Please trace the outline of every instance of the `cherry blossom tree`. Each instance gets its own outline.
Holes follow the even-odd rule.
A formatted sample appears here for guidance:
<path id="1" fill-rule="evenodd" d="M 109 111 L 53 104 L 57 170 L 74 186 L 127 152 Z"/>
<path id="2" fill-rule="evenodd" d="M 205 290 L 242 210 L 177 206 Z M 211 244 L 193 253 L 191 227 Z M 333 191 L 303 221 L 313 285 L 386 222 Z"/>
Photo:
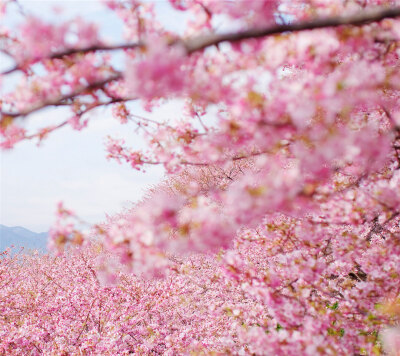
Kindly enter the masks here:
<path id="1" fill-rule="evenodd" d="M 41 140 L 67 124 L 81 131 L 99 107 L 111 107 L 116 123 L 131 125 L 147 142 L 146 148 L 139 151 L 120 139 L 108 138 L 107 156 L 142 172 L 150 165 L 164 165 L 167 178 L 131 209 L 92 227 L 90 233 L 81 232 L 82 220 L 61 204 L 49 244 L 60 256 L 55 259 L 71 265 L 71 273 L 58 277 L 60 287 L 71 286 L 63 296 L 84 294 L 81 305 L 64 309 L 61 317 L 74 333 L 63 337 L 66 348 L 55 336 L 54 325 L 46 330 L 56 348 L 28 337 L 27 326 L 39 327 L 43 313 L 32 323 L 24 314 L 12 315 L 16 302 L 7 308 L 15 320 L 4 347 L 3 353 L 36 348 L 38 352 L 86 352 L 178 354 L 200 353 L 270 355 L 367 355 L 398 352 L 399 339 L 400 257 L 400 136 L 399 75 L 400 5 L 398 1 L 380 0 L 289 0 L 220 1 L 210 0 L 169 0 L 171 6 L 188 17 L 184 34 L 170 31 L 158 21 L 154 6 L 150 2 L 105 0 L 104 4 L 121 18 L 126 36 L 111 43 L 102 39 L 95 25 L 80 18 L 56 24 L 28 15 L 17 29 L 0 28 L 1 52 L 15 63 L 0 75 L 0 85 L 7 87 L 11 77 L 19 82 L 0 100 L 2 149 L 10 149 L 21 140 Z M 71 111 L 68 119 L 29 133 L 23 123 L 40 110 L 63 107 Z M 184 103 L 184 110 L 170 120 L 156 120 L 136 114 L 132 102 L 140 102 L 148 112 L 173 99 Z M 84 283 L 93 286 L 78 293 L 79 281 L 67 282 L 79 269 L 93 243 L 107 254 L 99 251 Z M 106 310 L 114 310 L 108 328 L 118 342 L 106 342 L 101 321 L 97 322 L 101 301 L 121 289 L 123 293 L 108 300 Z M 70 243 L 82 248 L 69 258 L 61 254 Z M 0 11 L 5 17 L 15 2 L 1 1 Z M 20 291 L 7 294 L 27 296 L 30 282 L 22 283 Z M 121 321 L 122 315 L 135 315 L 133 322 Z M 33 263 L 40 268 L 47 260 L 36 259 Z M 124 65 L 115 60 L 115 55 L 124 56 Z M 180 298 L 184 284 L 191 291 Z M 154 316 L 140 316 L 154 307 Z M 123 303 L 117 312 L 113 303 Z M 170 308 L 178 310 L 169 319 Z M 153 306 L 147 304 L 157 294 Z"/>

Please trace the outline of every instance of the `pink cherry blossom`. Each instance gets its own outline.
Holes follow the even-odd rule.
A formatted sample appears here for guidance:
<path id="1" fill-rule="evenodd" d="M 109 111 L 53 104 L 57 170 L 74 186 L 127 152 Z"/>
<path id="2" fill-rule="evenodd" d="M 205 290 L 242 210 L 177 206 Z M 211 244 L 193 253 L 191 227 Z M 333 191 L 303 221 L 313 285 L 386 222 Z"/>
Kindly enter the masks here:
<path id="1" fill-rule="evenodd" d="M 50 22 L 27 15 L 16 28 L 2 23 L 0 30 L 1 52 L 15 64 L 1 73 L 0 130 L 2 149 L 10 149 L 22 140 L 42 140 L 68 124 L 77 130 L 84 130 L 98 108 L 111 106 L 115 124 L 122 124 L 136 136 L 131 140 L 108 137 L 105 144 L 108 158 L 143 172 L 150 166 L 160 165 L 166 170 L 163 182 L 149 189 L 146 196 L 131 207 L 92 226 L 60 203 L 48 243 L 52 254 L 1 252 L 0 270 L 0 354 L 175 355 L 397 355 L 399 347 L 400 206 L 399 49 L 400 4 L 399 0 L 263 1 L 170 0 L 170 11 L 177 11 L 188 19 L 174 32 L 151 1 L 103 1 L 120 21 L 124 34 L 110 42 L 101 38 L 102 30 L 82 16 L 68 21 Z M 31 132 L 24 126 L 34 113 L 62 106 L 68 113 L 67 119 Z M 0 15 L 11 17 L 16 8 L 12 1 L 0 1 Z M 154 117 L 170 102 L 180 108 L 168 117 Z M 137 114 L 139 105 L 149 116 Z M 135 145 L 139 136 L 145 147 Z"/>

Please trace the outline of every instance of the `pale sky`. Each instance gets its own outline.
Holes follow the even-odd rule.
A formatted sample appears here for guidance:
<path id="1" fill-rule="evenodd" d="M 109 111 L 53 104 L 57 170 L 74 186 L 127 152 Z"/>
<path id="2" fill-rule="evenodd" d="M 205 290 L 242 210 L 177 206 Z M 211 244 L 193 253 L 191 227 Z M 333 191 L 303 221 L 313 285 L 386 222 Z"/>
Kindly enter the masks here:
<path id="1" fill-rule="evenodd" d="M 163 174 L 161 168 L 153 168 L 144 173 L 137 172 L 126 164 L 120 165 L 114 161 L 107 161 L 105 157 L 104 138 L 109 135 L 126 139 L 128 144 L 134 147 L 143 147 L 143 143 L 138 138 L 133 131 L 133 127 L 119 125 L 116 120 L 111 117 L 110 110 L 100 109 L 93 113 L 89 127 L 81 131 L 74 131 L 69 128 L 64 128 L 48 137 L 39 148 L 35 142 L 24 142 L 16 145 L 13 150 L 0 152 L 1 165 L 0 186 L 1 201 L 0 212 L 0 223 L 9 226 L 20 225 L 37 232 L 47 231 L 55 219 L 56 204 L 62 200 L 67 207 L 73 210 L 82 218 L 91 223 L 103 221 L 106 214 L 114 214 L 142 196 L 146 188 L 160 180 Z M 121 25 L 116 16 L 106 11 L 98 1 L 19 1 L 27 10 L 48 19 L 54 19 L 51 9 L 54 4 L 64 9 L 63 15 L 57 15 L 66 17 L 78 14 L 84 18 L 99 22 L 103 35 L 111 40 L 115 38 L 120 39 Z M 44 122 L 50 122 L 54 119 L 59 120 L 65 113 L 51 109 L 30 116 L 26 123 L 27 127 L 42 127 Z M 183 26 L 183 21 L 176 21 L 175 15 L 167 7 L 165 1 L 157 1 L 157 7 L 161 20 L 175 26 Z M 181 107 L 177 102 L 161 108 L 154 112 L 152 117 L 161 117 L 166 118 L 180 115 Z M 0 71 L 9 67 L 10 63 L 0 56 Z M 141 109 L 139 105 L 135 104 L 135 114 L 150 116 Z M 17 21 L 17 17 L 6 20 Z"/>

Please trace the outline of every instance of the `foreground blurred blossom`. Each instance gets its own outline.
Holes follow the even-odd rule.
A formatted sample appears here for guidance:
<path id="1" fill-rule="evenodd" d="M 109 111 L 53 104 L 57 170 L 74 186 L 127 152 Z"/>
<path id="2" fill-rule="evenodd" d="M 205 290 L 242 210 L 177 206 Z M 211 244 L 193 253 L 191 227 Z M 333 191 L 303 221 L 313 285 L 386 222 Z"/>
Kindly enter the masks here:
<path id="1" fill-rule="evenodd" d="M 393 356 L 399 356 L 400 354 L 400 330 L 399 326 L 394 328 L 389 328 L 382 331 L 381 336 L 385 351 L 390 355 Z"/>

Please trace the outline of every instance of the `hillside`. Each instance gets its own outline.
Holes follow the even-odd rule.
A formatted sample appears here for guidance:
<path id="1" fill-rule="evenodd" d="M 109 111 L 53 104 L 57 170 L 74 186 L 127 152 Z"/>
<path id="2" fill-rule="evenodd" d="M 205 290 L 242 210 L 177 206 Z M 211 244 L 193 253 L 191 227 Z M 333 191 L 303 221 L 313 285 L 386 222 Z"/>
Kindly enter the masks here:
<path id="1" fill-rule="evenodd" d="M 4 225 L 0 225 L 0 251 L 4 251 L 8 247 L 14 246 L 16 251 L 17 250 L 22 247 L 26 250 L 35 249 L 44 252 L 46 251 L 47 238 L 48 232 L 36 233 L 31 231 L 23 227 L 18 226 L 12 227 L 8 227 Z"/>

